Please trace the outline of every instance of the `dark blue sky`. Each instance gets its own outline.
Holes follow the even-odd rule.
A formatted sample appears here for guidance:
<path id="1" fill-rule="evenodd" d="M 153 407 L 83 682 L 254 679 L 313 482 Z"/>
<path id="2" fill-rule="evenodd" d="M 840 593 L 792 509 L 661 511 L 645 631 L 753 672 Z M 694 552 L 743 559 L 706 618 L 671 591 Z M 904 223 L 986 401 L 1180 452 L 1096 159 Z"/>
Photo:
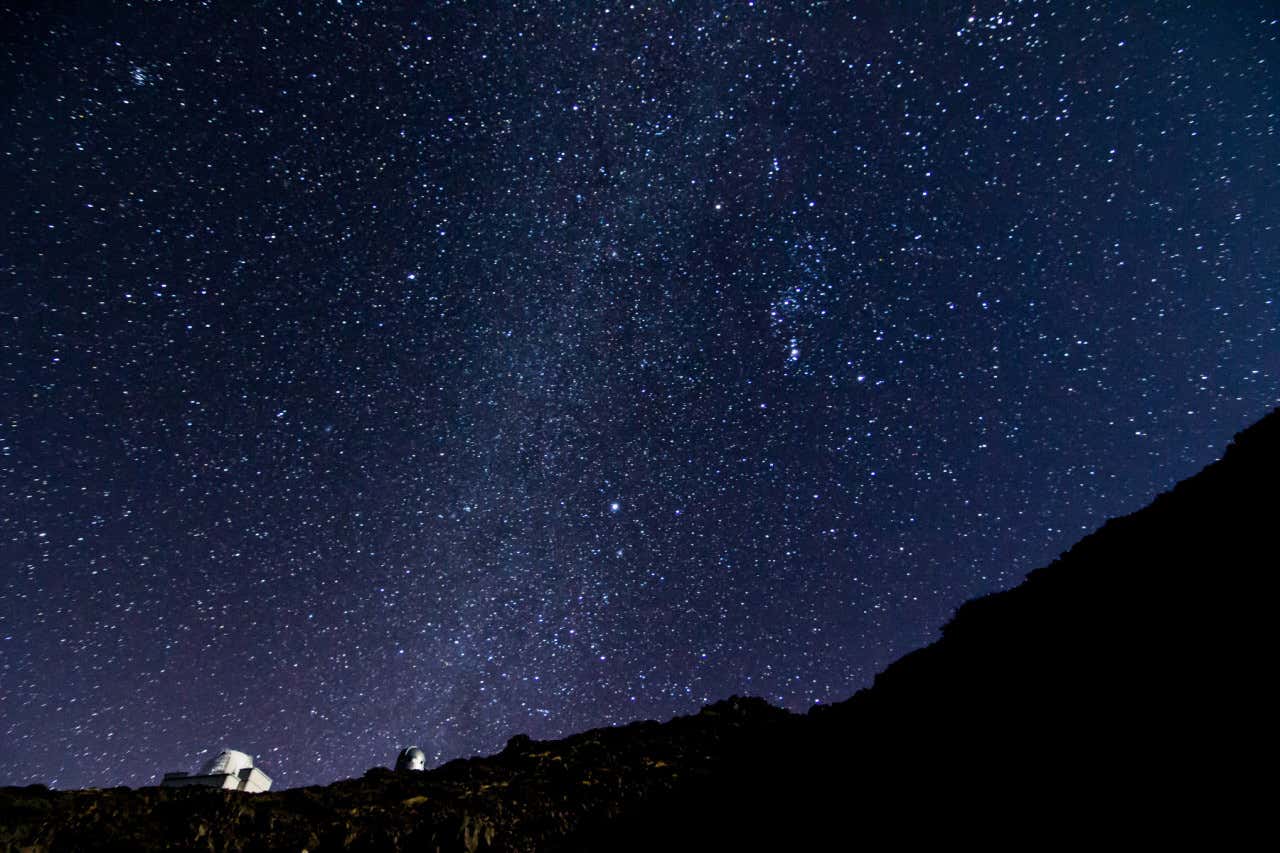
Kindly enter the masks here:
<path id="1" fill-rule="evenodd" d="M 285 787 L 355 775 L 418 743 L 433 762 L 498 748 L 517 731 L 547 738 L 598 725 L 681 714 L 736 692 L 796 709 L 849 696 L 892 659 L 928 641 L 962 600 L 1015 583 L 1110 516 L 1132 510 L 1217 456 L 1232 433 L 1280 403 L 1280 18 L 1274 4 L 930 3 L 896 11 L 861 3 L 424 3 L 209 3 L 87 3 L 4 9 L 0 138 L 0 783 L 144 785 L 228 746 L 249 751 Z"/>

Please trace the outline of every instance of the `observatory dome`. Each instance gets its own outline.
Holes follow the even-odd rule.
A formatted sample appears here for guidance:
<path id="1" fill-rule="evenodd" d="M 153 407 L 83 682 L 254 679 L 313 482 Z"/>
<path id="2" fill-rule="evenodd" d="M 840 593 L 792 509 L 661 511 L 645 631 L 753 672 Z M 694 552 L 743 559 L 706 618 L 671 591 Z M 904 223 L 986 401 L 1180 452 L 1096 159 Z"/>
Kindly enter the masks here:
<path id="1" fill-rule="evenodd" d="M 201 772 L 196 774 L 180 771 L 165 773 L 160 785 L 167 787 L 203 786 L 250 792 L 262 792 L 270 789 L 272 782 L 271 778 L 253 765 L 252 757 L 244 752 L 228 749 L 221 752 L 206 764 Z"/>
<path id="2" fill-rule="evenodd" d="M 411 770 L 420 771 L 425 770 L 426 754 L 421 748 L 411 746 L 404 749 L 400 753 L 396 762 L 396 770 Z"/>
<path id="3" fill-rule="evenodd" d="M 253 760 L 249 755 L 241 751 L 228 749 L 223 751 L 206 764 L 202 774 L 208 775 L 221 774 L 237 775 L 243 770 L 253 767 Z"/>

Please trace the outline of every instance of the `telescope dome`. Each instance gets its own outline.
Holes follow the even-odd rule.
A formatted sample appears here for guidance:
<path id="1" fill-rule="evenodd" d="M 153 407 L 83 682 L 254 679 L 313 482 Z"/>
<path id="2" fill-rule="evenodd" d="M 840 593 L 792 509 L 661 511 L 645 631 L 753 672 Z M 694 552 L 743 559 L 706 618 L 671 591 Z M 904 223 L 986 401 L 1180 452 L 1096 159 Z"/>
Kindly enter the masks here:
<path id="1" fill-rule="evenodd" d="M 237 775 L 243 770 L 253 768 L 253 760 L 249 755 L 240 751 L 228 749 L 223 751 L 207 763 L 203 772 L 206 775 L 224 774 Z"/>
<path id="2" fill-rule="evenodd" d="M 396 762 L 396 770 L 411 770 L 420 771 L 425 770 L 426 754 L 421 748 L 411 746 L 404 749 L 400 753 Z"/>

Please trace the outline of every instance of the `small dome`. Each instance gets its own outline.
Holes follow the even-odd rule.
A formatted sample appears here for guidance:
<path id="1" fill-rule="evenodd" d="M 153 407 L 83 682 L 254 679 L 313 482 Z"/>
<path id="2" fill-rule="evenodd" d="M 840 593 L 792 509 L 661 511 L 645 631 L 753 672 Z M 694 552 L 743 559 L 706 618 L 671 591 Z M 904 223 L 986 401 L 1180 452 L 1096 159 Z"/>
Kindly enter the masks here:
<path id="1" fill-rule="evenodd" d="M 249 755 L 240 751 L 227 749 L 223 751 L 206 764 L 203 774 L 208 775 L 224 774 L 237 775 L 243 770 L 253 767 L 253 760 Z"/>
<path id="2" fill-rule="evenodd" d="M 396 770 L 411 770 L 420 771 L 425 770 L 426 754 L 421 748 L 411 746 L 404 749 L 400 753 L 396 762 Z"/>

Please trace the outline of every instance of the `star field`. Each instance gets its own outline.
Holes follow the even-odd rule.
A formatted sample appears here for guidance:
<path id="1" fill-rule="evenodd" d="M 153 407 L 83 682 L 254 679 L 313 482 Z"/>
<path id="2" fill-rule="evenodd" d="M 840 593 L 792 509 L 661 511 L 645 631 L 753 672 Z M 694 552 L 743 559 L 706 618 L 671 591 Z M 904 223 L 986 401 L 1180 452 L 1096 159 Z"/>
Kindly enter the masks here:
<path id="1" fill-rule="evenodd" d="M 0 249 L 0 784 L 144 785 L 227 746 L 249 751 L 282 788 L 355 776 L 417 743 L 430 763 L 499 748 L 518 731 L 540 739 L 637 719 L 665 719 L 737 692 L 797 710 L 847 697 L 893 659 L 929 641 L 961 601 L 1013 585 L 1111 516 L 1132 510 L 1218 456 L 1231 434 L 1280 403 L 1280 21 L 1272 4 L 1038 2 L 903 4 L 825 3 L 238 3 L 210 1 L 6 9 L 0 70 L 3 221 Z"/>

